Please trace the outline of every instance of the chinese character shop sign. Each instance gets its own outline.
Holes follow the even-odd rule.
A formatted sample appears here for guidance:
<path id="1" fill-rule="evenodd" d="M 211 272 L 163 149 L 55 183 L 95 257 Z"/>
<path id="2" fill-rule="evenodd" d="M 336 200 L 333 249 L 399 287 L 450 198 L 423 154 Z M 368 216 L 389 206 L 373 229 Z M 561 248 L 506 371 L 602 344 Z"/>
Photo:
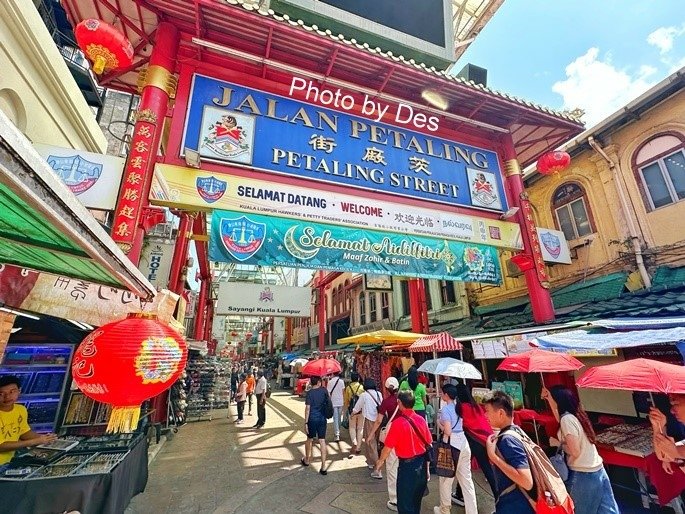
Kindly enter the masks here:
<path id="1" fill-rule="evenodd" d="M 497 156 L 495 152 L 413 131 L 284 97 L 196 74 L 193 78 L 182 147 L 197 150 L 205 160 L 248 167 L 298 178 L 452 205 L 499 212 L 506 208 L 502 179 Z"/>
<path id="2" fill-rule="evenodd" d="M 143 204 L 145 171 L 150 160 L 153 156 L 152 141 L 157 121 L 156 116 L 152 111 L 146 110 L 139 112 L 134 134 L 131 143 L 129 159 L 125 168 L 120 191 L 120 200 L 113 224 L 112 239 L 127 253 L 132 247 Z"/>

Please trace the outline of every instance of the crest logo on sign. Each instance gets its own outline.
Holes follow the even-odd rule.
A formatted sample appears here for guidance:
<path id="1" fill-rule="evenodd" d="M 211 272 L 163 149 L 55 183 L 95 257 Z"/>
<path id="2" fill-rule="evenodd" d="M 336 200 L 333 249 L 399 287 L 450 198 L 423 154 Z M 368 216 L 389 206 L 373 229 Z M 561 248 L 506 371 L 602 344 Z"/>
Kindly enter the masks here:
<path id="1" fill-rule="evenodd" d="M 211 204 L 217 201 L 223 196 L 227 189 L 227 182 L 218 179 L 213 176 L 208 177 L 198 177 L 196 180 L 196 186 L 198 193 L 204 201 Z"/>
<path id="2" fill-rule="evenodd" d="M 99 163 L 89 161 L 78 155 L 62 157 L 62 156 L 49 155 L 47 159 L 48 163 L 61 179 L 74 194 L 78 195 L 88 190 L 97 182 L 101 175 L 103 170 L 103 165 Z"/>
<path id="3" fill-rule="evenodd" d="M 259 299 L 260 302 L 273 302 L 274 300 L 274 295 L 272 291 L 271 291 L 269 287 L 265 287 L 265 289 L 260 292 Z"/>
<path id="4" fill-rule="evenodd" d="M 249 156 L 251 152 L 252 131 L 254 130 L 254 120 L 249 117 L 237 113 L 225 114 L 225 111 L 210 108 L 205 110 L 205 121 L 207 130 L 201 142 L 201 147 L 206 147 L 219 157 L 241 162 L 240 156 Z"/>
<path id="5" fill-rule="evenodd" d="M 266 224 L 254 222 L 246 217 L 242 216 L 238 218 L 222 218 L 220 221 L 220 230 L 221 240 L 224 247 L 232 257 L 240 261 L 246 261 L 256 253 L 261 247 L 264 241 L 266 229 Z"/>
<path id="6" fill-rule="evenodd" d="M 485 265 L 485 257 L 483 253 L 479 248 L 473 247 L 467 247 L 464 252 L 464 261 L 466 266 L 470 272 L 476 273 L 480 272 L 484 269 Z"/>
<path id="7" fill-rule="evenodd" d="M 560 238 L 556 235 L 552 233 L 548 232 L 542 232 L 540 235 L 540 239 L 546 249 L 553 258 L 558 258 L 561 252 L 561 243 Z"/>

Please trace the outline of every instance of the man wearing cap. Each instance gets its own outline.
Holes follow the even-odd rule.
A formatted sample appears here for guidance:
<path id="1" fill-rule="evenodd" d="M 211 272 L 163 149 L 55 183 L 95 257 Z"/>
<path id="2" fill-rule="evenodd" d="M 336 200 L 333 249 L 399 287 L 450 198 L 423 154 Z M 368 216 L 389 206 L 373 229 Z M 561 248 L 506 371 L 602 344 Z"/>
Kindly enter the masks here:
<path id="1" fill-rule="evenodd" d="M 397 394 L 399 389 L 399 381 L 394 377 L 388 377 L 385 382 L 385 387 L 389 394 L 382 402 L 378 409 L 379 414 L 373 426 L 370 436 L 373 438 L 378 430 L 383 426 L 387 426 L 399 413 L 399 403 L 397 398 Z M 386 468 L 387 484 L 389 499 L 386 505 L 389 510 L 393 511 L 397 511 L 397 493 L 396 484 L 397 480 L 398 458 L 393 448 L 386 459 Z"/>

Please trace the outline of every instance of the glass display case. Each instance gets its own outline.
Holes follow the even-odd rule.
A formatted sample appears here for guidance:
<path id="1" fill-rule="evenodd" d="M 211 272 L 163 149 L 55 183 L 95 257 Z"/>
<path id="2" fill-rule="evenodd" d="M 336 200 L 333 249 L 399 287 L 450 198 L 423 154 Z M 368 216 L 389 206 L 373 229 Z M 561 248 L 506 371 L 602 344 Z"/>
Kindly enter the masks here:
<path id="1" fill-rule="evenodd" d="M 9 343 L 6 348 L 0 366 L 0 375 L 7 374 L 16 375 L 21 383 L 21 395 L 18 402 L 27 408 L 31 428 L 38 432 L 47 432 L 55 430 L 62 397 L 66 386 L 74 346 L 69 344 L 45 344 Z"/>

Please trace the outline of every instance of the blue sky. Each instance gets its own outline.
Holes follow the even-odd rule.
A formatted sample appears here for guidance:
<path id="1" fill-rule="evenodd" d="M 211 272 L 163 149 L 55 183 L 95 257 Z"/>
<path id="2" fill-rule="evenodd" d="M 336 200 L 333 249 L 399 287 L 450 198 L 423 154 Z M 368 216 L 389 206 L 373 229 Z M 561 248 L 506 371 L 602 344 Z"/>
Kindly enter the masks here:
<path id="1" fill-rule="evenodd" d="M 468 62 L 488 69 L 488 86 L 557 109 L 581 107 L 587 111 L 584 120 L 589 127 L 595 124 L 685 64 L 685 0 L 507 0 L 457 63 L 457 71 Z"/>

